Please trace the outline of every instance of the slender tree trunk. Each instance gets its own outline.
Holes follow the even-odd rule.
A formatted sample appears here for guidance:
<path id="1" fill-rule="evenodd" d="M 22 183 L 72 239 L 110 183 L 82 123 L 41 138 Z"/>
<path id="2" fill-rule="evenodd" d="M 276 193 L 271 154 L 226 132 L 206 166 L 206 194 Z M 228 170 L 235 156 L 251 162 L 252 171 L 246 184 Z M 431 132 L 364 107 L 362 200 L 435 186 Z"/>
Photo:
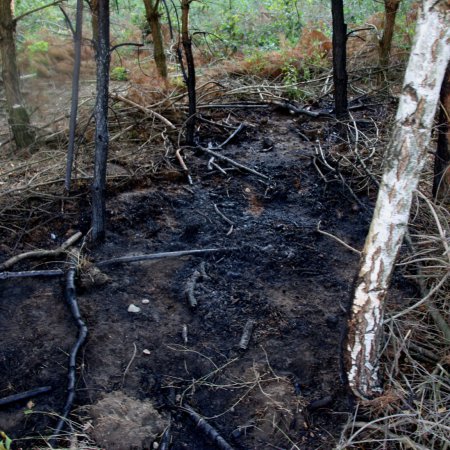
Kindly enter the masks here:
<path id="1" fill-rule="evenodd" d="M 396 18 L 396 16 L 399 6 L 401 0 L 384 0 L 385 10 L 384 29 L 382 37 L 379 43 L 379 47 L 380 67 L 384 70 L 388 67 L 393 36 Z"/>
<path id="2" fill-rule="evenodd" d="M 11 7 L 11 0 L 0 0 L 0 48 L 2 64 L 2 75 L 5 88 L 5 93 L 7 105 L 8 119 L 13 135 L 16 144 L 18 148 L 23 148 L 28 146 L 34 142 L 35 138 L 34 133 L 30 127 L 30 121 L 29 116 L 24 105 L 24 101 L 20 89 L 20 79 L 16 57 L 16 49 L 14 37 L 15 27 L 15 22 L 13 19 Z"/>
<path id="3" fill-rule="evenodd" d="M 348 81 L 346 65 L 346 54 L 347 28 L 344 17 L 343 0 L 332 0 L 332 10 L 333 32 L 332 42 L 333 50 L 333 67 L 334 89 L 335 109 L 337 119 L 346 119 L 348 115 L 347 85 Z"/>
<path id="4" fill-rule="evenodd" d="M 450 63 L 448 63 L 440 94 L 440 106 L 437 147 L 435 159 L 434 170 L 433 195 L 437 200 L 450 202 Z"/>
<path id="5" fill-rule="evenodd" d="M 92 13 L 91 19 L 92 37 L 94 44 L 94 48 L 97 44 L 98 38 L 99 23 L 97 22 L 99 21 L 98 16 L 98 6 L 99 0 L 91 0 L 91 15 Z"/>
<path id="6" fill-rule="evenodd" d="M 144 0 L 144 3 L 146 11 L 146 18 L 151 29 L 154 51 L 154 59 L 160 76 L 165 79 L 167 78 L 167 64 L 164 50 L 160 19 L 161 16 L 159 12 L 159 0 Z"/>
<path id="7" fill-rule="evenodd" d="M 380 391 L 378 376 L 379 352 L 382 330 L 385 298 L 399 248 L 408 224 L 413 194 L 418 184 L 420 173 L 426 159 L 433 121 L 439 96 L 439 91 L 450 55 L 450 42 L 449 11 L 445 1 L 424 0 L 419 15 L 415 39 L 406 72 L 392 136 L 388 147 L 387 162 L 379 192 L 373 218 L 361 257 L 361 266 L 355 287 L 347 347 L 349 363 L 348 378 L 351 389 L 357 396 L 368 398 Z"/>
<path id="8" fill-rule="evenodd" d="M 82 27 L 83 17 L 83 0 L 77 0 L 76 29 L 74 36 L 74 61 L 72 85 L 72 89 L 71 110 L 69 128 L 69 139 L 67 160 L 66 169 L 65 187 L 67 191 L 70 191 L 71 183 L 71 177 L 73 161 L 74 157 L 76 128 L 78 107 L 79 87 L 79 82 L 81 62 Z"/>
<path id="9" fill-rule="evenodd" d="M 192 49 L 192 43 L 189 31 L 189 12 L 191 0 L 182 0 L 181 6 L 182 8 L 182 20 L 181 39 L 186 59 L 187 69 L 187 84 L 189 103 L 189 108 L 188 112 L 189 116 L 186 123 L 186 141 L 188 145 L 194 145 L 194 139 L 196 120 L 196 80 L 195 67 Z"/>
<path id="10" fill-rule="evenodd" d="M 95 137 L 95 157 L 94 178 L 92 188 L 92 237 L 95 242 L 104 240 L 106 228 L 106 210 L 105 206 L 106 188 L 106 178 L 107 160 L 109 139 L 108 122 L 109 71 L 110 63 L 110 31 L 109 0 L 98 0 L 97 12 L 98 22 L 98 39 L 96 47 L 97 79 L 97 99 L 95 109 L 96 130 Z"/>

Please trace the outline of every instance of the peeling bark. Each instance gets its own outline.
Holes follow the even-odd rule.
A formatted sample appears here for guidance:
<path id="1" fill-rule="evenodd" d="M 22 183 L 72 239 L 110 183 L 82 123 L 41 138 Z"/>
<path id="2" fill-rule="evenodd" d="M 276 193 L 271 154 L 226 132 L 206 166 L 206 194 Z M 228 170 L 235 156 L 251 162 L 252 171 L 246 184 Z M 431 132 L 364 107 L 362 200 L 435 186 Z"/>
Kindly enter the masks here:
<path id="1" fill-rule="evenodd" d="M 449 25 L 450 13 L 446 2 L 433 0 L 424 0 L 418 20 L 415 39 L 409 60 L 394 126 L 394 130 L 388 147 L 387 166 L 384 173 L 377 200 L 372 221 L 362 254 L 360 270 L 355 287 L 347 346 L 348 368 L 348 378 L 350 386 L 356 396 L 370 398 L 381 390 L 378 377 L 378 366 L 379 348 L 382 332 L 384 302 L 397 255 L 408 223 L 413 194 L 417 186 L 422 168 L 426 159 L 431 130 L 439 96 L 439 91 L 450 55 L 450 29 Z"/>

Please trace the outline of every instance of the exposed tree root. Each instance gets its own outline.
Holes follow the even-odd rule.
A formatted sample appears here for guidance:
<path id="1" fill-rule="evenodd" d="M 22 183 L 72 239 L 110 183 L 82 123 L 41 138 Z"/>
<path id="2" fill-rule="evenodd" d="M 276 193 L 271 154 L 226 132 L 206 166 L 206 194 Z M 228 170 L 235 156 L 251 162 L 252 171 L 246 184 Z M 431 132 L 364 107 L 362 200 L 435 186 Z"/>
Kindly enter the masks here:
<path id="1" fill-rule="evenodd" d="M 6 261 L 0 265 L 0 270 L 5 270 L 11 267 L 18 262 L 25 259 L 36 258 L 42 258 L 59 256 L 64 252 L 71 246 L 79 239 L 81 238 L 82 234 L 81 232 L 77 232 L 67 240 L 58 248 L 54 250 L 37 250 L 24 253 L 15 256 Z"/>

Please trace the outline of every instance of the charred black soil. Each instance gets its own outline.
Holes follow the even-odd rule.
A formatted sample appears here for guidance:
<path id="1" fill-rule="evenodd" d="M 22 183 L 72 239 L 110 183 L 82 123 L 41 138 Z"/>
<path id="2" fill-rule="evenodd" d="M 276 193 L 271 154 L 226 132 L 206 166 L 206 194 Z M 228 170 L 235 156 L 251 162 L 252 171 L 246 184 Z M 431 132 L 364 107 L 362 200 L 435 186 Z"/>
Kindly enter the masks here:
<path id="1" fill-rule="evenodd" d="M 369 200 L 363 198 L 358 206 L 342 184 L 324 182 L 313 166 L 314 145 L 303 138 L 315 128 L 332 136 L 327 124 L 318 122 L 303 125 L 291 116 L 266 112 L 245 118 L 250 124 L 221 153 L 270 177 L 270 181 L 215 160 L 227 173 L 207 169 L 209 156 L 186 151 L 186 162 L 194 183 L 190 185 L 180 171 L 174 181 L 164 171 L 147 186 L 110 196 L 108 203 L 109 229 L 105 245 L 90 251 L 88 260 L 82 261 L 77 294 L 81 312 L 90 332 L 78 359 L 76 405 L 70 418 L 101 447 L 107 449 L 150 448 L 157 441 L 161 448 L 202 450 L 221 448 L 204 434 L 185 410 L 190 407 L 205 418 L 232 447 L 239 449 L 332 449 L 351 408 L 341 365 L 341 349 L 352 286 L 359 256 L 316 230 L 318 225 L 354 247 L 361 249 L 370 218 Z M 49 436 L 65 403 L 68 355 L 78 333 L 63 294 L 63 279 L 1 280 L 0 304 L 2 339 L 0 354 L 0 397 L 40 386 L 52 386 L 52 392 L 0 408 L 0 428 L 16 440 L 14 448 L 32 448 L 41 436 Z M 102 266 L 100 273 L 91 263 L 120 256 L 205 248 L 221 248 L 217 253 Z M 198 305 L 194 308 L 188 303 L 186 291 L 195 271 L 196 283 L 192 291 Z M 254 326 L 248 344 L 241 342 L 243 331 L 251 320 Z M 140 309 L 130 313 L 130 304 Z M 44 228 L 50 234 L 52 223 Z"/>

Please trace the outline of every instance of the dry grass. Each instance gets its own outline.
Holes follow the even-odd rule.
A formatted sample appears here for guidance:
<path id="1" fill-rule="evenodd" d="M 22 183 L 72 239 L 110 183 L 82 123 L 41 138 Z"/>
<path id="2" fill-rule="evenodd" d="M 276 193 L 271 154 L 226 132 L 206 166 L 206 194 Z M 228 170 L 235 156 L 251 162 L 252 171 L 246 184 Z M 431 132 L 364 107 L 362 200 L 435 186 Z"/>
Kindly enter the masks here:
<path id="1" fill-rule="evenodd" d="M 428 196 L 430 173 L 425 173 L 420 188 L 427 196 L 419 195 L 414 206 L 410 227 L 411 252 L 404 254 L 398 265 L 417 286 L 419 297 L 388 304 L 385 327 L 386 337 L 382 357 L 385 394 L 373 400 L 360 403 L 356 412 L 344 429 L 338 449 L 364 448 L 371 449 L 450 449 L 450 385 L 449 381 L 450 349 L 445 323 L 450 313 L 450 241 L 450 213 L 445 207 L 432 203 Z M 48 222 L 58 219 L 62 200 L 67 201 L 63 186 L 66 152 L 66 121 L 62 123 L 38 152 L 27 156 L 1 151 L 0 156 L 0 229 L 4 238 L 0 251 L 8 252 L 22 240 L 38 231 Z M 199 80 L 198 97 L 200 106 L 215 102 L 269 102 L 273 100 L 292 99 L 293 92 L 298 94 L 297 99 L 317 99 L 329 96 L 332 86 L 331 73 L 325 64 L 320 67 L 320 76 L 289 78 L 279 68 L 290 63 L 298 72 L 303 68 L 292 61 L 300 61 L 299 52 L 306 54 L 308 49 L 299 45 L 296 49 L 269 54 L 263 59 L 233 61 L 233 67 L 206 68 Z M 144 116 L 132 108 L 116 104 L 111 120 L 111 146 L 108 188 L 114 190 L 132 181 L 141 182 L 156 173 L 163 167 L 171 167 L 175 149 L 170 147 L 167 130 L 155 120 Z M 325 181 L 337 181 L 346 183 L 354 196 L 363 193 L 373 197 L 382 172 L 391 116 L 384 114 L 367 120 L 365 126 L 352 117 L 348 125 L 348 138 L 328 147 L 318 146 L 317 157 L 321 170 L 328 165 L 329 169 L 323 175 Z M 183 122 L 186 94 L 178 72 L 173 71 L 170 83 L 160 84 L 150 63 L 143 61 L 138 72 L 135 66 L 129 66 L 133 76 L 125 94 L 138 103 L 167 117 L 179 126 Z M 263 382 L 280 382 L 267 366 L 264 372 L 253 371 L 246 379 L 223 378 L 221 384 L 211 382 L 211 374 L 225 372 L 226 366 L 217 366 L 211 373 L 191 382 L 181 398 L 195 389 L 240 389 L 244 394 L 260 390 Z M 93 126 L 89 122 L 90 110 L 85 109 L 80 119 L 80 129 L 84 129 L 84 139 L 79 148 L 74 176 L 78 193 L 86 193 L 91 179 L 93 160 Z M 373 95 L 371 68 L 351 75 L 350 90 L 355 95 L 370 95 L 373 101 L 381 104 L 384 100 Z M 234 78 L 236 72 L 250 74 L 244 77 Z M 93 448 L 80 443 L 75 448 Z M 209 79 L 211 73 L 222 78 Z"/>
<path id="2" fill-rule="evenodd" d="M 361 401 L 355 413 L 344 429 L 338 449 L 362 448 L 367 449 L 448 449 L 450 440 L 450 328 L 448 322 L 450 311 L 450 211 L 442 205 L 434 203 L 430 198 L 432 176 L 429 169 L 423 176 L 413 209 L 405 251 L 398 264 L 398 269 L 417 286 L 418 296 L 410 299 L 392 300 L 387 303 L 385 323 L 385 340 L 382 356 L 382 376 L 384 383 L 384 395 L 369 401 Z M 378 152 L 370 151 L 380 144 L 370 139 L 363 139 L 359 144 L 365 143 L 359 148 L 348 146 L 340 157 L 333 156 L 333 162 L 345 160 L 344 166 L 357 174 L 353 186 L 364 189 L 370 188 L 371 180 L 375 183 L 379 178 L 383 164 L 380 155 L 371 161 L 367 171 L 361 161 L 361 154 L 376 156 Z M 364 158 L 366 166 L 369 160 Z"/>

